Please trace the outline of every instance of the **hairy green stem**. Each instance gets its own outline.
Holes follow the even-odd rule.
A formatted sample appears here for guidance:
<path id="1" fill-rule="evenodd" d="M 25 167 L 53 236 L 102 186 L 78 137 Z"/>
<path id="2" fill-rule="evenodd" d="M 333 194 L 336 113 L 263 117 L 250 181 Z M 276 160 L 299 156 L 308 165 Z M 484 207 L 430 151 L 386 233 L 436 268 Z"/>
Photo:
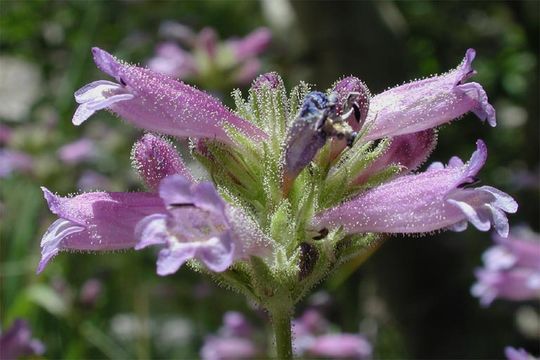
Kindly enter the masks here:
<path id="1" fill-rule="evenodd" d="M 270 314 L 272 321 L 273 328 L 275 337 L 276 351 L 276 355 L 278 359 L 282 360 L 286 360 L 293 359 L 292 346 L 291 319 L 291 312 L 289 309 L 279 308 L 270 310 Z"/>

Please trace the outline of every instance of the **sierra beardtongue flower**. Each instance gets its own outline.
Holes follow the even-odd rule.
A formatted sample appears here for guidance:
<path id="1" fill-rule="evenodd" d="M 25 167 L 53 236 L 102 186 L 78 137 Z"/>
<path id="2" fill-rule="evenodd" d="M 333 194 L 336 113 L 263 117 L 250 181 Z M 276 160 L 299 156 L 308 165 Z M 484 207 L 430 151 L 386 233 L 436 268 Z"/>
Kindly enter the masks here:
<path id="1" fill-rule="evenodd" d="M 496 126 L 495 113 L 493 106 L 488 103 L 487 95 L 479 83 L 463 83 L 476 73 L 472 68 L 472 63 L 477 53 L 472 49 L 468 49 L 462 62 L 456 69 L 445 74 L 405 84 L 388 90 L 371 98 L 369 114 L 366 121 L 369 131 L 364 140 L 370 140 L 416 132 L 441 125 L 461 116 L 470 111 L 474 112 L 481 120 L 487 120 L 491 126 Z"/>
<path id="2" fill-rule="evenodd" d="M 452 158 L 446 167 L 440 163 L 434 163 L 425 173 L 403 176 L 367 191 L 356 197 L 334 208 L 322 212 L 315 217 L 314 224 L 318 227 L 337 227 L 342 226 L 347 233 L 379 232 L 384 233 L 424 233 L 447 228 L 462 232 L 467 226 L 467 221 L 471 222 L 478 230 L 487 231 L 492 225 L 502 237 L 508 235 L 508 222 L 504 212 L 517 212 L 517 204 L 509 195 L 489 186 L 468 189 L 466 185 L 474 182 L 476 175 L 486 161 L 487 151 L 485 144 L 480 139 L 477 143 L 477 148 L 469 163 L 465 164 L 457 157 Z"/>
<path id="3" fill-rule="evenodd" d="M 174 136 L 185 137 L 189 136 L 216 139 L 225 142 L 231 142 L 222 125 L 227 124 L 244 132 L 248 135 L 261 137 L 265 134 L 253 125 L 235 115 L 216 99 L 205 93 L 185 84 L 149 70 L 122 63 L 108 53 L 98 48 L 92 48 L 94 60 L 99 69 L 116 79 L 117 83 L 103 80 L 93 82 L 78 90 L 75 94 L 76 101 L 80 104 L 73 117 L 73 123 L 78 126 L 85 121 L 98 110 L 107 109 L 120 116 L 124 119 L 141 128 Z"/>
<path id="4" fill-rule="evenodd" d="M 161 200 L 157 195 L 146 193 L 98 192 L 86 193 L 72 197 L 61 197 L 55 195 L 45 188 L 42 188 L 51 211 L 58 216 L 57 220 L 51 224 L 41 240 L 41 259 L 37 269 L 38 273 L 42 272 L 49 261 L 61 251 L 67 250 L 90 251 L 103 251 L 134 248 L 136 242 L 133 233 L 135 225 L 145 216 L 156 213 L 163 213 L 165 209 Z"/>
<path id="5" fill-rule="evenodd" d="M 480 299 L 480 303 L 484 306 L 488 306 L 497 298 L 515 301 L 533 300 L 540 298 L 540 235 L 525 229 L 520 229 L 513 232 L 506 239 L 499 236 L 494 236 L 495 245 L 486 250 L 482 256 L 484 267 L 476 270 L 475 274 L 478 281 L 471 287 L 471 293 Z"/>
<path id="6" fill-rule="evenodd" d="M 197 184 L 179 175 L 166 177 L 161 183 L 159 193 L 168 209 L 167 214 L 153 214 L 142 219 L 135 230 L 135 236 L 139 241 L 135 248 L 140 249 L 150 245 L 162 245 L 166 247 L 160 251 L 157 266 L 158 275 L 166 275 L 176 272 L 187 260 L 196 259 L 203 263 L 208 269 L 218 272 L 225 271 L 237 259 L 246 258 L 252 255 L 262 255 L 270 251 L 270 243 L 254 224 L 250 226 L 248 217 L 226 204 L 219 195 L 211 183 L 205 182 Z"/>

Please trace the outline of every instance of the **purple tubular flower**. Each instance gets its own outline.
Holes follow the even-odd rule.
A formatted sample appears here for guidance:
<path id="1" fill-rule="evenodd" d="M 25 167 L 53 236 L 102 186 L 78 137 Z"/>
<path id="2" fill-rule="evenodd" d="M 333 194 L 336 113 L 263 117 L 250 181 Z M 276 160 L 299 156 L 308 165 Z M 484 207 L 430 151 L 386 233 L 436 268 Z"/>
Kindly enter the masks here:
<path id="1" fill-rule="evenodd" d="M 226 337 L 208 336 L 205 340 L 204 344 L 200 352 L 201 359 L 206 360 L 225 360 L 248 359 L 252 359 L 256 357 L 259 352 L 254 342 L 250 339 L 237 337 Z"/>
<path id="2" fill-rule="evenodd" d="M 228 143 L 232 142 L 223 128 L 225 124 L 234 127 L 248 135 L 257 138 L 265 138 L 264 132 L 247 121 L 236 116 L 216 99 L 209 95 L 190 86 L 149 70 L 122 63 L 108 53 L 98 48 L 93 48 L 94 61 L 99 69 L 116 79 L 117 83 L 102 80 L 93 82 L 84 86 L 75 93 L 75 99 L 80 104 L 73 117 L 73 124 L 79 125 L 86 120 L 95 112 L 102 109 L 107 109 L 139 127 L 145 129 L 179 137 L 192 137 L 216 139 Z"/>
<path id="3" fill-rule="evenodd" d="M 93 192 L 71 197 L 58 197 L 45 188 L 42 188 L 50 210 L 60 218 L 51 224 L 41 240 L 41 249 L 42 257 L 37 269 L 37 273 L 42 272 L 46 265 L 55 255 L 64 250 L 77 250 L 102 251 L 133 248 L 137 242 L 134 236 L 135 225 L 147 215 L 166 212 L 162 201 L 157 195 L 148 193 Z"/>
<path id="4" fill-rule="evenodd" d="M 384 153 L 366 168 L 359 173 L 353 183 L 359 185 L 366 182 L 370 177 L 378 172 L 383 170 L 390 165 L 395 164 L 401 166 L 401 175 L 415 170 L 424 163 L 435 147 L 436 143 L 436 133 L 434 129 L 428 129 L 417 133 L 396 136 L 392 141 L 388 149 Z"/>
<path id="5" fill-rule="evenodd" d="M 166 178 L 162 181 L 159 190 L 159 194 L 167 207 L 168 212 L 149 215 L 140 221 L 135 230 L 136 237 L 139 241 L 135 248 L 141 249 L 150 245 L 162 245 L 166 246 L 160 251 L 157 263 L 157 273 L 162 276 L 174 273 L 188 260 L 195 259 L 201 262 L 211 271 L 220 272 L 225 271 L 235 260 L 249 257 L 251 255 L 264 255 L 269 249 L 269 242 L 256 225 L 245 215 L 235 208 L 228 206 L 219 195 L 213 185 L 209 182 L 195 184 L 180 175 L 174 175 Z"/>
<path id="6" fill-rule="evenodd" d="M 375 96 L 371 100 L 369 112 L 366 124 L 370 126 L 369 132 L 363 139 L 370 140 L 417 132 L 442 125 L 471 111 L 482 120 L 487 120 L 491 126 L 496 126 L 495 109 L 488 102 L 487 96 L 481 85 L 475 82 L 463 83 L 476 73 L 472 68 L 472 62 L 475 56 L 475 50 L 469 48 L 462 63 L 455 69 L 445 74 L 406 84 L 393 88 Z"/>
<path id="7" fill-rule="evenodd" d="M 372 348 L 370 344 L 363 336 L 354 334 L 341 333 L 339 334 L 329 334 L 316 337 L 313 343 L 308 347 L 307 352 L 312 355 L 319 357 L 326 357 L 336 359 L 340 358 L 353 359 L 364 359 L 370 357 L 372 353 Z"/>
<path id="8" fill-rule="evenodd" d="M 0 339 L 0 359 L 5 360 L 14 360 L 23 356 L 42 355 L 45 351 L 44 345 L 38 340 L 32 338 L 32 333 L 27 321 L 20 319 L 16 319 L 13 323 L 11 327 L 1 334 Z"/>
<path id="9" fill-rule="evenodd" d="M 488 231 L 492 225 L 502 237 L 508 236 L 508 221 L 504 212 L 516 213 L 518 205 L 508 194 L 489 186 L 474 188 L 464 187 L 475 181 L 475 176 L 484 164 L 487 157 L 487 150 L 483 141 L 477 140 L 477 149 L 473 154 L 469 163 L 465 164 L 457 157 L 452 158 L 447 167 L 435 162 L 425 173 L 404 176 L 367 191 L 344 203 L 316 215 L 314 225 L 318 227 L 337 227 L 342 226 L 347 233 L 377 232 L 382 233 L 423 233 L 448 228 L 458 232 L 467 228 L 467 220 L 481 231 Z"/>
<path id="10" fill-rule="evenodd" d="M 253 333 L 253 329 L 250 323 L 246 319 L 242 313 L 234 311 L 229 311 L 224 314 L 223 319 L 223 323 L 222 332 L 225 336 L 238 337 L 242 337 L 249 338 Z"/>
<path id="11" fill-rule="evenodd" d="M 176 150 L 172 144 L 158 136 L 147 133 L 134 144 L 131 155 L 134 166 L 143 180 L 150 190 L 157 191 L 161 180 L 170 175 L 178 174 L 183 176 L 193 182 L 191 174 L 184 164 Z"/>
<path id="12" fill-rule="evenodd" d="M 58 155 L 59 159 L 68 164 L 77 164 L 84 161 L 88 160 L 95 156 L 97 150 L 95 144 L 91 139 L 83 138 L 65 145 L 61 147 L 58 151 Z"/>
<path id="13" fill-rule="evenodd" d="M 158 46 L 156 50 L 156 56 L 152 58 L 148 61 L 148 66 L 151 70 L 174 78 L 185 79 L 197 74 L 197 67 L 192 55 L 174 43 L 163 43 Z"/>
<path id="14" fill-rule="evenodd" d="M 477 281 L 471 289 L 472 295 L 479 298 L 481 306 L 488 306 L 497 298 L 515 301 L 521 301 L 537 299 L 540 297 L 540 273 L 532 269 L 524 268 L 516 268 L 508 271 L 496 271 L 485 269 L 478 269 L 475 273 Z"/>
<path id="15" fill-rule="evenodd" d="M 509 346 L 504 348 L 504 350 L 507 360 L 534 360 L 535 358 L 530 354 L 522 348 L 517 349 Z"/>
<path id="16" fill-rule="evenodd" d="M 243 38 L 241 39 L 233 39 L 228 41 L 229 45 L 232 49 L 237 61 L 242 61 L 246 59 L 254 57 L 266 50 L 269 45 L 271 41 L 272 35 L 270 30 L 266 28 L 262 27 L 255 30 Z"/>
<path id="17" fill-rule="evenodd" d="M 32 171 L 34 164 L 34 159 L 30 155 L 20 151 L 8 149 L 0 149 L 0 178 L 5 178 L 9 176 L 14 172 L 21 172 L 28 173 Z"/>
<path id="18" fill-rule="evenodd" d="M 494 234 L 493 239 L 498 245 L 491 248 L 503 253 L 508 257 L 512 258 L 505 265 L 495 260 L 490 259 L 490 257 L 487 252 L 484 256 L 484 260 L 488 268 L 496 270 L 507 269 L 513 266 L 520 267 L 525 267 L 540 270 L 540 234 L 532 232 L 531 230 L 524 228 L 514 228 L 509 237 L 505 238 L 495 235 Z"/>
<path id="19" fill-rule="evenodd" d="M 499 298 L 516 301 L 529 300 L 540 297 L 540 235 L 523 231 L 519 232 L 513 231 L 507 239 L 494 235 L 496 244 L 485 251 L 482 257 L 484 264 L 484 268 L 477 269 L 475 273 L 477 280 L 471 289 L 471 293 L 480 299 L 480 303 L 484 306 L 489 306 L 494 299 Z"/>

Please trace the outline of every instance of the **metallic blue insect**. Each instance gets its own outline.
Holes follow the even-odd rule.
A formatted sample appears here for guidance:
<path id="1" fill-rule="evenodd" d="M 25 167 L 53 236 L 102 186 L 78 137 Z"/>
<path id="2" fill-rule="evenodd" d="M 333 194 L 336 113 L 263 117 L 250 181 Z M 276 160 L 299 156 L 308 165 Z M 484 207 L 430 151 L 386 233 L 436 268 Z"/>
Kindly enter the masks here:
<path id="1" fill-rule="evenodd" d="M 334 93 L 327 95 L 321 92 L 315 91 L 307 94 L 298 114 L 288 131 L 284 157 L 284 182 L 285 186 L 297 176 L 303 168 L 309 164 L 316 154 L 325 144 L 328 138 L 346 139 L 348 147 L 352 146 L 357 135 L 348 123 L 348 119 L 352 116 L 359 122 L 361 116 L 359 107 L 355 100 L 361 94 L 350 93 L 342 107 L 342 114 L 338 110 L 338 95 Z"/>

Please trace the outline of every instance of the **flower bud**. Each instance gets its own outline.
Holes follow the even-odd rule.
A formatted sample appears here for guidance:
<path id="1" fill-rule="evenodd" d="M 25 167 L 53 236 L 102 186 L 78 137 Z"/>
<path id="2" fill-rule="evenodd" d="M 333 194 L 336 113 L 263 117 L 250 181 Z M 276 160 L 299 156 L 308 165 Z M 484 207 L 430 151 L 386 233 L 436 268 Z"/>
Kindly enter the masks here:
<path id="1" fill-rule="evenodd" d="M 277 89 L 283 85 L 283 81 L 281 77 L 275 72 L 271 72 L 259 75 L 253 82 L 251 89 L 258 90 L 266 86 L 270 89 Z"/>
<path id="2" fill-rule="evenodd" d="M 149 189 L 153 191 L 157 191 L 159 184 L 163 178 L 170 175 L 179 174 L 191 179 L 191 175 L 183 163 L 175 148 L 167 141 L 159 137 L 152 134 L 145 134 L 142 138 L 135 143 L 132 150 L 132 156 L 133 164 L 139 174 Z"/>
<path id="3" fill-rule="evenodd" d="M 349 76 L 337 82 L 334 86 L 333 91 L 337 93 L 338 101 L 336 105 L 338 113 L 344 114 L 351 110 L 350 116 L 347 119 L 350 125 L 355 131 L 359 131 L 365 121 L 368 113 L 371 95 L 365 83 L 353 76 Z"/>

